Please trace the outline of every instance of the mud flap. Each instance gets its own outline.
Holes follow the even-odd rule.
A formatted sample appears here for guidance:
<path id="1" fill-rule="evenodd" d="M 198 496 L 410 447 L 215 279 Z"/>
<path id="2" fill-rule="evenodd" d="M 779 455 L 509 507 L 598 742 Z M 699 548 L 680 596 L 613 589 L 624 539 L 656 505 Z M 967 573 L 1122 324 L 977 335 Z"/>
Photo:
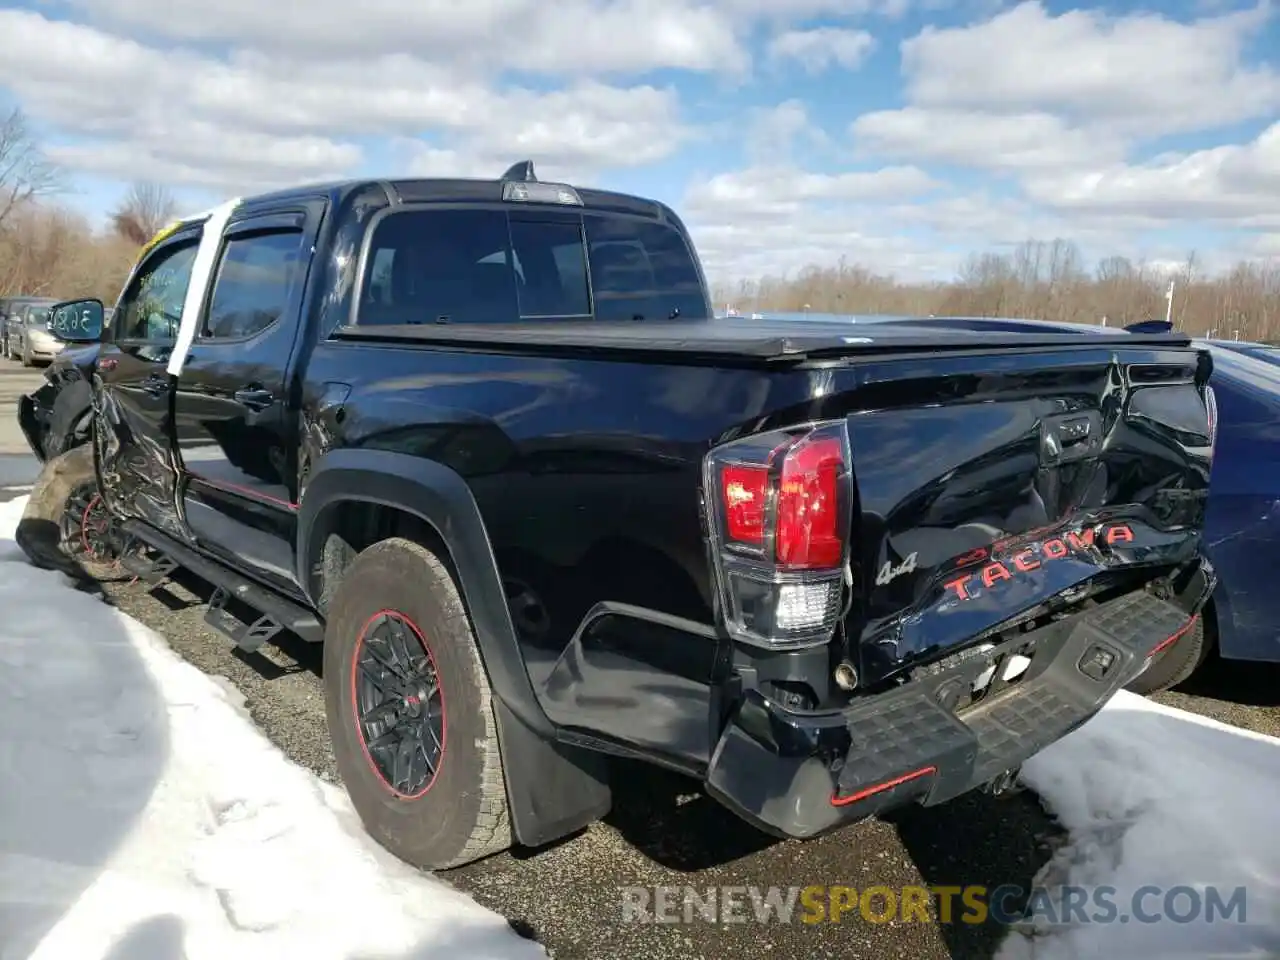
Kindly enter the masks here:
<path id="1" fill-rule="evenodd" d="M 81 564 L 62 549 L 62 522 L 67 503 L 76 487 L 95 479 L 95 472 L 92 445 L 85 444 L 60 455 L 46 463 L 35 484 L 15 533 L 15 541 L 34 565 L 41 568 L 60 571 L 77 580 L 92 581 L 92 577 Z"/>

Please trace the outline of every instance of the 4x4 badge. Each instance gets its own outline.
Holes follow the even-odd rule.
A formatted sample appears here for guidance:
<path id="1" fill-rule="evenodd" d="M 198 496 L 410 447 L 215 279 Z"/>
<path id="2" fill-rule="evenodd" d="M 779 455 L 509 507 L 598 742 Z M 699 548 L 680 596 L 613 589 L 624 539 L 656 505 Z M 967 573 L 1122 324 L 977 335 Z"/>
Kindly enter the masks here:
<path id="1" fill-rule="evenodd" d="M 876 584 L 881 586 L 886 585 L 899 576 L 913 572 L 917 569 L 917 552 L 912 552 L 901 563 L 896 566 L 887 561 L 881 568 L 876 578 Z"/>

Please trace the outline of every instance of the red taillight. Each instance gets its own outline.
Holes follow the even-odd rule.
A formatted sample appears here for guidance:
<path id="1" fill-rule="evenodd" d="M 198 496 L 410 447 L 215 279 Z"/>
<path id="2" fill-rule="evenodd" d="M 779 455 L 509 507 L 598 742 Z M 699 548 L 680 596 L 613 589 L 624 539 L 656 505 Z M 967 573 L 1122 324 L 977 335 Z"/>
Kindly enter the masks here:
<path id="1" fill-rule="evenodd" d="M 841 615 L 848 537 L 852 524 L 852 484 L 845 422 L 836 421 L 799 429 L 752 435 L 720 446 L 709 454 L 705 466 L 709 530 L 724 619 L 731 637 L 774 648 L 807 646 L 829 641 Z"/>
<path id="2" fill-rule="evenodd" d="M 821 437 L 801 441 L 785 455 L 779 487 L 775 540 L 777 563 L 784 569 L 828 569 L 840 566 L 843 556 L 844 539 L 839 528 L 838 485 L 843 462 L 843 446 L 837 438 Z"/>
<path id="3" fill-rule="evenodd" d="M 844 540 L 840 526 L 839 485 L 844 462 L 844 446 L 837 437 L 823 436 L 788 441 L 771 451 L 766 463 L 758 466 L 724 462 L 720 467 L 720 486 L 726 533 L 731 542 L 756 546 L 765 545 L 771 468 L 780 460 L 773 526 L 773 559 L 782 570 L 830 569 L 842 565 Z"/>
<path id="4" fill-rule="evenodd" d="M 768 482 L 768 467 L 727 464 L 721 467 L 721 486 L 727 535 L 734 541 L 747 544 L 759 545 L 763 543 Z"/>

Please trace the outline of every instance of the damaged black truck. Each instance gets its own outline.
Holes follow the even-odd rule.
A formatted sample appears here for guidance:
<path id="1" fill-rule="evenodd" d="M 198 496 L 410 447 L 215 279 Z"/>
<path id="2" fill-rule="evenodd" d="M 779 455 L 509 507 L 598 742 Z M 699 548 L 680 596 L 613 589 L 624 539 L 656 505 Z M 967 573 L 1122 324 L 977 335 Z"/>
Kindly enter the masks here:
<path id="1" fill-rule="evenodd" d="M 825 324 L 715 317 L 689 234 L 671 209 L 646 199 L 537 181 L 526 164 L 499 180 L 351 181 L 248 198 L 177 225 L 140 259 L 104 335 L 99 301 L 61 304 L 52 325 L 67 340 L 95 343 L 91 441 L 51 457 L 26 519 L 31 531 L 61 512 L 98 519 L 94 543 L 152 581 L 180 565 L 216 586 L 209 616 L 247 650 L 285 629 L 322 644 L 328 723 L 341 776 L 369 832 L 402 859 L 434 870 L 572 834 L 611 807 L 610 756 L 640 759 L 696 777 L 710 795 L 762 831 L 804 839 L 904 804 L 934 805 L 976 788 L 1005 789 L 1023 762 L 1085 721 L 1189 632 L 1215 580 L 1199 544 L 1214 441 L 1209 357 L 1181 336 L 946 318 Z"/>

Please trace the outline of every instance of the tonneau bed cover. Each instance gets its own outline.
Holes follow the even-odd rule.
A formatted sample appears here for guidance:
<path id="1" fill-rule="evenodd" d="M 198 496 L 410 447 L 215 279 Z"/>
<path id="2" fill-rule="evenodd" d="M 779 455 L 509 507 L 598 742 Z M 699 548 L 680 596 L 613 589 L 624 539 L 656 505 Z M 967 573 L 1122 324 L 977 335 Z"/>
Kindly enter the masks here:
<path id="1" fill-rule="evenodd" d="M 631 324 L 568 321 L 485 324 L 411 324 L 338 327 L 333 336 L 343 341 L 388 342 L 446 346 L 452 349 L 509 349 L 521 352 L 550 352 L 605 351 L 635 354 L 684 354 L 690 359 L 786 362 L 927 350 L 954 352 L 985 352 L 993 348 L 1060 348 L 1104 346 L 1169 348 L 1190 346 L 1191 338 L 1179 333 L 1140 334 L 1112 328 L 1070 327 L 1032 321 L 907 319 L 847 323 L 727 318 L 701 320 L 638 321 Z"/>

